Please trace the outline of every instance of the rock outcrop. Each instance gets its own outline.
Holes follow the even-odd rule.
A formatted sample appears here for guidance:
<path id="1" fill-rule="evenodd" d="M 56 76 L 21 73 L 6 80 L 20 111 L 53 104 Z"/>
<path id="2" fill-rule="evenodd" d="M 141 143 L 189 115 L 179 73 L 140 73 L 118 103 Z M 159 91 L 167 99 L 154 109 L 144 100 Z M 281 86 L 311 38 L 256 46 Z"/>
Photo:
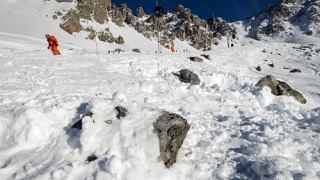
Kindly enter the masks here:
<path id="1" fill-rule="evenodd" d="M 306 102 L 306 100 L 301 93 L 297 91 L 290 87 L 287 83 L 280 81 L 277 80 L 274 76 L 270 75 L 268 75 L 260 80 L 260 81 L 254 86 L 259 87 L 267 86 L 271 88 L 271 93 L 277 96 L 284 95 L 288 96 L 292 96 L 295 100 L 303 104 L 307 103 Z"/>
<path id="2" fill-rule="evenodd" d="M 198 75 L 191 71 L 187 69 L 183 69 L 181 70 L 177 73 L 171 73 L 174 75 L 178 77 L 180 81 L 186 83 L 190 83 L 192 85 L 196 85 L 200 84 L 200 80 L 198 76 Z"/>
<path id="3" fill-rule="evenodd" d="M 97 36 L 100 41 L 108 42 L 110 43 L 115 42 L 119 44 L 125 43 L 126 42 L 122 39 L 111 37 L 112 32 L 99 32 L 85 25 L 86 22 L 95 22 L 99 24 L 104 24 L 109 22 L 109 18 L 114 23 L 120 27 L 122 27 L 126 24 L 132 27 L 146 38 L 157 37 L 160 31 L 160 44 L 166 48 L 169 48 L 175 38 L 186 41 L 193 47 L 197 49 L 210 50 L 212 45 L 218 45 L 221 37 L 226 35 L 228 31 L 231 31 L 235 27 L 221 18 L 216 18 L 208 25 L 206 21 L 201 19 L 196 15 L 192 14 L 190 9 L 186 8 L 179 4 L 172 10 L 167 13 L 165 13 L 163 17 L 158 17 L 154 14 L 146 15 L 141 7 L 137 8 L 136 12 L 137 16 L 134 16 L 131 9 L 125 4 L 123 4 L 118 8 L 108 0 L 78 0 L 78 3 L 75 8 L 64 12 L 60 17 L 64 22 L 59 26 L 64 30 L 70 34 L 77 33 L 81 31 L 85 31 L 89 33 L 87 38 L 92 40 Z M 57 0 L 57 2 L 74 2 L 69 0 Z M 55 19 L 59 18 L 59 16 L 55 15 Z M 217 34 L 214 38 L 213 32 Z"/>
<path id="4" fill-rule="evenodd" d="M 299 28 L 307 36 L 317 36 L 317 33 L 313 32 L 319 32 L 320 28 L 319 26 L 320 18 L 320 1 L 312 0 L 281 0 L 275 5 L 267 5 L 264 9 L 248 18 L 245 26 L 250 27 L 249 32 L 249 36 L 257 40 L 262 41 L 262 40 L 266 41 L 270 38 L 274 38 L 276 37 L 281 39 L 285 42 L 291 39 L 297 32 L 293 29 Z"/>
<path id="5" fill-rule="evenodd" d="M 171 167 L 176 161 L 177 154 L 180 148 L 181 147 L 189 129 L 190 129 L 190 125 L 188 124 L 187 120 L 176 114 L 168 112 L 163 112 L 161 116 L 153 123 L 154 128 L 154 132 L 157 133 L 159 140 L 160 151 L 160 155 L 157 160 L 162 160 L 167 168 Z"/>

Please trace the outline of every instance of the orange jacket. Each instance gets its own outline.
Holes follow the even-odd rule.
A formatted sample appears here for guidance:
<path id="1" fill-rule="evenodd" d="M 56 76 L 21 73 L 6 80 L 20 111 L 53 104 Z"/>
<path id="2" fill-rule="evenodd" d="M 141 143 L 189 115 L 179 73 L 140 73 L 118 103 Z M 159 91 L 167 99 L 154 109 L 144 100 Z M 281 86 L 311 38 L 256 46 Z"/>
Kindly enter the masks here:
<path id="1" fill-rule="evenodd" d="M 54 46 L 58 46 L 58 40 L 53 36 L 49 36 L 47 37 L 48 47 Z"/>
<path id="2" fill-rule="evenodd" d="M 176 52 L 175 48 L 173 47 L 175 46 L 171 46 L 171 50 L 172 52 Z"/>

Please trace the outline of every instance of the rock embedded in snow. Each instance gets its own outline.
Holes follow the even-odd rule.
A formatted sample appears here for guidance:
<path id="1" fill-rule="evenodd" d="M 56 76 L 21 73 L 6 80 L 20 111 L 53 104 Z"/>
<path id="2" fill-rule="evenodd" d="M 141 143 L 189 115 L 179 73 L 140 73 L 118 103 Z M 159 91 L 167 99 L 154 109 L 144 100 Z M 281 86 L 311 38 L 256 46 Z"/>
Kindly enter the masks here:
<path id="1" fill-rule="evenodd" d="M 307 103 L 306 102 L 306 100 L 301 93 L 297 91 L 290 87 L 287 83 L 280 81 L 278 81 L 275 77 L 271 75 L 267 75 L 267 76 L 263 78 L 254 86 L 259 87 L 267 86 L 271 88 L 271 93 L 277 96 L 284 95 L 288 96 L 292 96 L 295 100 L 303 104 Z"/>
<path id="2" fill-rule="evenodd" d="M 261 71 L 261 67 L 259 66 L 258 65 L 255 69 L 258 71 Z"/>
<path id="3" fill-rule="evenodd" d="M 176 158 L 178 151 L 183 143 L 189 129 L 190 129 L 190 125 L 187 122 L 187 120 L 176 114 L 168 112 L 163 112 L 163 113 L 153 124 L 154 128 L 154 132 L 157 133 L 158 137 L 159 137 L 160 155 L 158 159 L 163 161 L 166 167 L 170 167 L 176 162 Z"/>
<path id="4" fill-rule="evenodd" d="M 174 75 L 178 77 L 180 81 L 186 83 L 190 83 L 192 85 L 196 85 L 200 84 L 200 80 L 198 76 L 198 75 L 191 71 L 187 69 L 183 69 L 179 71 L 179 74 L 175 73 L 171 73 Z"/>
<path id="5" fill-rule="evenodd" d="M 93 155 L 88 156 L 86 160 L 86 162 L 90 162 L 96 160 L 97 158 L 97 156 L 93 154 Z"/>
<path id="6" fill-rule="evenodd" d="M 207 58 L 205 59 L 211 60 L 211 59 L 210 55 L 202 54 L 201 55 L 201 56 Z"/>
<path id="7" fill-rule="evenodd" d="M 140 49 L 136 48 L 131 51 L 134 52 L 141 53 Z"/>
<path id="8" fill-rule="evenodd" d="M 295 69 L 297 68 L 293 69 L 289 72 L 292 73 L 297 73 L 295 72 L 300 73 L 301 73 L 301 70 L 299 69 Z"/>
<path id="9" fill-rule="evenodd" d="M 274 64 L 272 63 L 270 64 L 266 64 L 269 66 L 273 68 L 274 66 Z"/>
<path id="10" fill-rule="evenodd" d="M 190 60 L 194 62 L 203 62 L 203 59 L 198 57 L 189 57 Z"/>
<path id="11" fill-rule="evenodd" d="M 73 129 L 80 130 L 82 129 L 82 121 L 83 117 L 80 119 L 70 127 Z M 90 116 L 91 119 L 93 114 L 92 112 L 87 112 L 89 113 L 86 113 L 84 117 L 86 116 Z"/>
<path id="12" fill-rule="evenodd" d="M 114 108 L 118 111 L 118 113 L 116 117 L 119 119 L 122 117 L 126 117 L 126 113 L 128 112 L 127 109 L 121 106 L 118 106 Z"/>

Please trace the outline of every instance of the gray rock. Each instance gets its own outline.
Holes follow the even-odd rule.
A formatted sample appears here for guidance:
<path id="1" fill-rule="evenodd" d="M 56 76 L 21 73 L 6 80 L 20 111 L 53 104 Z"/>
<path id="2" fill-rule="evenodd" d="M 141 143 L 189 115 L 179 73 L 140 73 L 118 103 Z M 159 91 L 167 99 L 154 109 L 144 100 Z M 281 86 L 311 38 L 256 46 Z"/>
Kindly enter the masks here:
<path id="1" fill-rule="evenodd" d="M 201 55 L 201 56 L 207 58 L 205 59 L 211 60 L 211 59 L 210 55 L 202 54 Z"/>
<path id="2" fill-rule="evenodd" d="M 186 83 L 190 83 L 192 85 L 196 85 L 200 84 L 200 80 L 198 76 L 198 75 L 187 69 L 183 69 L 181 70 L 180 70 L 178 74 L 176 73 L 171 73 L 174 75 L 178 77 L 180 81 Z"/>
<path id="3" fill-rule="evenodd" d="M 258 65 L 255 69 L 258 71 L 261 71 L 261 67 L 259 66 Z"/>
<path id="4" fill-rule="evenodd" d="M 270 64 L 266 64 L 269 66 L 273 68 L 274 66 L 274 64 L 272 63 Z"/>
<path id="5" fill-rule="evenodd" d="M 123 49 L 117 48 L 113 51 L 115 52 L 119 52 L 117 53 L 124 52 L 125 52 Z"/>
<path id="6" fill-rule="evenodd" d="M 88 163 L 97 159 L 97 156 L 93 154 L 93 155 L 88 156 L 86 160 L 87 164 Z"/>
<path id="7" fill-rule="evenodd" d="M 299 69 L 293 69 L 289 72 L 292 73 L 297 73 L 295 72 L 301 73 L 301 70 Z"/>
<path id="8" fill-rule="evenodd" d="M 198 57 L 189 57 L 190 60 L 196 62 L 203 62 L 203 59 Z"/>
<path id="9" fill-rule="evenodd" d="M 118 113 L 116 117 L 119 119 L 122 117 L 126 117 L 128 111 L 127 110 L 127 109 L 121 106 L 118 106 L 114 108 L 118 111 Z"/>
<path id="10" fill-rule="evenodd" d="M 190 126 L 187 122 L 187 120 L 176 114 L 168 112 L 163 112 L 163 113 L 153 124 L 154 128 L 154 132 L 157 133 L 159 140 L 160 151 L 160 155 L 157 160 L 163 160 L 164 163 L 167 168 L 171 167 L 176 161 L 176 158 L 178 151 L 183 143 L 183 142 L 186 137 L 187 133 L 190 128 Z"/>
<path id="11" fill-rule="evenodd" d="M 142 53 L 141 52 L 140 50 L 136 48 L 137 49 L 133 49 L 132 52 Z"/>
<path id="12" fill-rule="evenodd" d="M 271 93 L 277 96 L 284 95 L 288 96 L 292 96 L 295 100 L 303 104 L 307 103 L 306 102 L 306 100 L 301 93 L 297 91 L 290 87 L 287 83 L 280 81 L 278 81 L 275 77 L 271 75 L 267 75 L 267 76 L 263 78 L 254 86 L 259 87 L 267 86 L 271 88 Z"/>

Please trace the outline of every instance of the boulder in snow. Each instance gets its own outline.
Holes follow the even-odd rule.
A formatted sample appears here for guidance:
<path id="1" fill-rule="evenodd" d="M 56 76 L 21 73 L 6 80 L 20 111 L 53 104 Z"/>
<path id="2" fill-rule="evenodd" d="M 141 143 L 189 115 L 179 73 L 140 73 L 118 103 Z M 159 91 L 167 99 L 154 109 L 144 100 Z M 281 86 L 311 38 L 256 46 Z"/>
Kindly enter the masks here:
<path id="1" fill-rule="evenodd" d="M 194 62 L 203 62 L 203 59 L 198 57 L 189 57 L 190 60 Z"/>
<path id="2" fill-rule="evenodd" d="M 86 160 L 87 164 L 88 163 L 97 159 L 97 156 L 93 154 L 93 155 L 88 156 Z"/>
<path id="3" fill-rule="evenodd" d="M 299 69 L 295 69 L 297 68 L 293 69 L 289 72 L 292 73 L 297 73 L 295 72 L 300 73 L 301 73 L 301 70 Z"/>
<path id="4" fill-rule="evenodd" d="M 183 69 L 181 70 L 180 70 L 178 74 L 176 73 L 171 73 L 174 75 L 178 77 L 180 81 L 186 83 L 190 83 L 192 85 L 196 85 L 200 84 L 200 80 L 198 76 L 198 75 L 187 69 Z"/>
<path id="5" fill-rule="evenodd" d="M 303 104 L 307 103 L 306 102 L 306 100 L 301 93 L 297 91 L 290 87 L 287 83 L 280 81 L 278 81 L 275 77 L 271 75 L 267 75 L 267 76 L 263 78 L 254 86 L 259 87 L 267 86 L 271 88 L 271 93 L 277 96 L 284 95 L 288 96 L 292 96 L 295 100 Z"/>
<path id="6" fill-rule="evenodd" d="M 134 52 L 141 53 L 140 49 L 138 49 L 136 48 L 131 51 Z"/>
<path id="7" fill-rule="evenodd" d="M 118 106 L 114 108 L 118 111 L 118 113 L 116 117 L 119 119 L 122 117 L 126 117 L 127 109 L 121 106 Z"/>
<path id="8" fill-rule="evenodd" d="M 259 66 L 258 65 L 255 69 L 258 71 L 261 71 L 261 67 Z"/>
<path id="9" fill-rule="evenodd" d="M 201 56 L 209 60 L 211 60 L 211 59 L 210 55 L 202 54 L 201 55 Z"/>
<path id="10" fill-rule="evenodd" d="M 166 167 L 170 167 L 176 162 L 176 158 L 178 151 L 183 143 L 188 131 L 190 128 L 190 126 L 187 122 L 187 120 L 176 114 L 168 112 L 163 112 L 161 116 L 153 123 L 154 128 L 154 132 L 157 133 L 159 140 L 160 151 L 160 155 L 158 159 L 163 161 Z"/>

